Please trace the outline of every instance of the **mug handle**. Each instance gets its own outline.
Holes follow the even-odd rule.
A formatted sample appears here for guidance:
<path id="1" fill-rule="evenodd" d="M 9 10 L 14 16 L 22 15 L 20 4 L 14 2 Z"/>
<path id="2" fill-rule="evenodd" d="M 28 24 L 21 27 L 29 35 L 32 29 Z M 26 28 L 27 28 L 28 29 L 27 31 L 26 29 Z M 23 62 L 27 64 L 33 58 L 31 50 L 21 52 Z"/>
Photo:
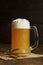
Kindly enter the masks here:
<path id="1" fill-rule="evenodd" d="M 35 39 L 35 43 L 32 47 L 31 45 L 30 48 L 31 51 L 37 48 L 39 43 L 38 32 L 37 27 L 35 26 L 31 26 L 31 29 L 35 30 L 34 31 Z"/>

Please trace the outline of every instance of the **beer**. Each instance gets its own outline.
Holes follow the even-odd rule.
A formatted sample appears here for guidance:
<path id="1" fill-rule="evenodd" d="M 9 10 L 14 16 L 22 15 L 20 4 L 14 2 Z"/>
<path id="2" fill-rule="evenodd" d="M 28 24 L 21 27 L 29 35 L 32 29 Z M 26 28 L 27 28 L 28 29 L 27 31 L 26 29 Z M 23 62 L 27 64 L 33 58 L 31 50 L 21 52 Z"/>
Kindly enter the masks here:
<path id="1" fill-rule="evenodd" d="M 30 25 L 28 21 L 24 19 L 16 19 L 18 20 L 14 20 L 12 23 L 12 28 L 11 41 L 12 39 L 11 44 L 11 48 L 12 50 L 17 49 L 19 50 L 13 51 L 19 54 L 25 53 L 29 52 L 30 48 Z"/>
<path id="2" fill-rule="evenodd" d="M 12 28 L 12 49 L 17 49 L 18 47 L 19 51 L 18 49 L 19 52 L 28 51 L 30 46 L 30 30 L 26 29 L 16 29 Z"/>

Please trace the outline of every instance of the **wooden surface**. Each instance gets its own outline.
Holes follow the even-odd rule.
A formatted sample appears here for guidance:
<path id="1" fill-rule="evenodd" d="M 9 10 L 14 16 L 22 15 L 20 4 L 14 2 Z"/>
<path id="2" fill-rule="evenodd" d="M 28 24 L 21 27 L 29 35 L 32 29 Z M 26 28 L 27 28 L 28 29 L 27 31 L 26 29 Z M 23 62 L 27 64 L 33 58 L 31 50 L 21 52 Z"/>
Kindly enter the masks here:
<path id="1" fill-rule="evenodd" d="M 7 61 L 0 59 L 0 65 L 25 65 L 23 64 L 28 65 L 43 65 L 43 57 L 39 57 L 41 58 L 29 58 L 23 59 L 19 60 L 21 59 L 17 60 L 18 59 L 14 60 L 7 60 Z M 38 48 L 31 52 L 33 52 L 37 54 L 43 54 L 43 44 L 42 44 L 38 46 Z M 9 49 L 9 45 L 7 44 L 2 44 L 4 45 L 0 44 L 3 46 L 0 46 L 1 49 L 2 47 L 4 48 L 0 50 L 1 52 L 3 50 L 4 52 L 6 48 L 7 51 Z"/>
<path id="2" fill-rule="evenodd" d="M 29 59 L 17 60 L 8 61 L 0 60 L 0 65 L 25 65 L 23 64 L 28 65 L 43 65 L 43 58 L 41 58 L 33 59 L 35 58 L 31 59 L 33 58 Z"/>

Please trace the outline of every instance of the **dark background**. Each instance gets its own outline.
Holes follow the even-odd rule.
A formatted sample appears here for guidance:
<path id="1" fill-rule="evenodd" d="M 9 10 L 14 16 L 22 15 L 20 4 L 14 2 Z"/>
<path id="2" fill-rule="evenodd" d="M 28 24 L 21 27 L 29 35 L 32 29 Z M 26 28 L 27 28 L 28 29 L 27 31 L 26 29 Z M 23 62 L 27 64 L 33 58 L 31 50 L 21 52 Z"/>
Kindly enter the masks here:
<path id="1" fill-rule="evenodd" d="M 16 19 L 17 18 L 25 18 L 29 20 L 31 24 L 32 25 L 33 25 L 37 26 L 39 34 L 39 43 L 41 44 L 42 43 L 43 45 L 43 0 L 1 0 L 0 3 L 0 43 L 4 43 L 7 44 L 5 43 L 9 44 L 11 41 L 11 24 L 12 20 Z"/>

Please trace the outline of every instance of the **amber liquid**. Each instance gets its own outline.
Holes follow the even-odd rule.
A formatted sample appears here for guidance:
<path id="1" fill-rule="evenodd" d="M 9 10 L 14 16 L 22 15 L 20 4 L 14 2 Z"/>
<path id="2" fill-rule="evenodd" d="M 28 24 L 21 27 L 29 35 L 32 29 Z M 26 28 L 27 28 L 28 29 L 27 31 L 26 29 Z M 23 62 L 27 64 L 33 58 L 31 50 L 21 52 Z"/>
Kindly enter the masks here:
<path id="1" fill-rule="evenodd" d="M 20 53 L 25 53 L 29 51 L 30 49 L 30 29 L 22 29 L 12 28 L 12 34 L 11 41 L 12 39 L 11 46 L 12 51 L 14 49 L 18 49 L 17 52 Z"/>

